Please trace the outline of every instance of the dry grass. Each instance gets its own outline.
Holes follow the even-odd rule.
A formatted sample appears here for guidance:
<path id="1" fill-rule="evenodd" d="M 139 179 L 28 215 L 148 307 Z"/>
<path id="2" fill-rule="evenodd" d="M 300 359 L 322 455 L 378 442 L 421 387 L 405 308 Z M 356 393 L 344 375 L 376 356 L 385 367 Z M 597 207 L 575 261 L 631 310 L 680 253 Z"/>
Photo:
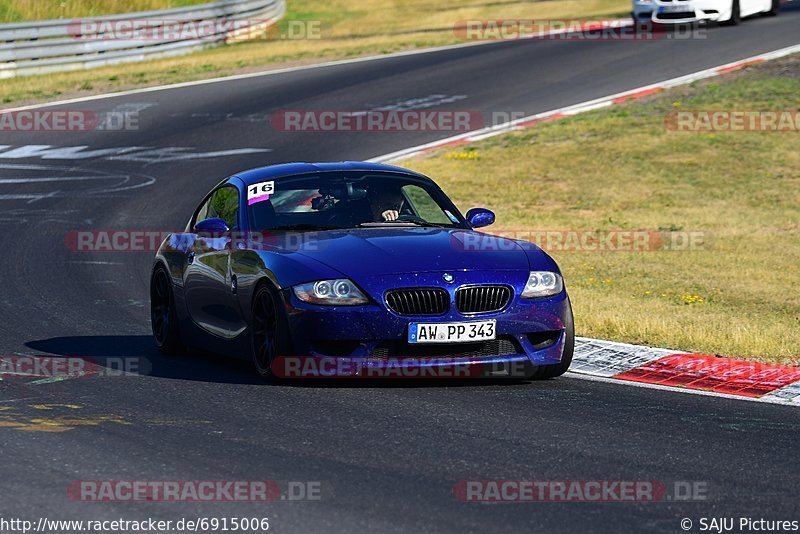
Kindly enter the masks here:
<path id="1" fill-rule="evenodd" d="M 204 3 L 210 0 L 44 0 L 0 0 L 0 23 L 6 23 L 64 18 L 99 16 L 103 15 L 141 11 L 166 9 Z"/>
<path id="2" fill-rule="evenodd" d="M 456 22 L 468 19 L 509 18 L 557 19 L 562 18 L 606 18 L 624 15 L 630 8 L 628 0 L 431 0 L 288 0 L 289 12 L 282 22 L 280 31 L 270 32 L 273 38 L 203 51 L 188 56 L 68 73 L 0 80 L 1 105 L 7 107 L 45 100 L 193 80 L 268 69 L 289 64 L 294 65 L 457 43 L 459 39 L 452 30 Z M 305 21 L 319 24 L 320 39 L 279 39 L 290 21 Z M 30 0 L 13 0 L 23 5 Z"/>
<path id="3" fill-rule="evenodd" d="M 590 113 L 477 143 L 470 159 L 446 150 L 428 158 L 408 161 L 405 165 L 435 177 L 463 209 L 476 202 L 498 211 L 497 231 L 527 229 L 649 229 L 701 231 L 710 239 L 704 250 L 630 253 L 610 252 L 552 252 L 564 271 L 575 308 L 579 335 L 770 361 L 800 361 L 800 180 L 799 133 L 669 133 L 664 126 L 664 115 L 674 109 L 797 110 L 800 91 L 800 58 L 793 58 L 618 107 Z"/>

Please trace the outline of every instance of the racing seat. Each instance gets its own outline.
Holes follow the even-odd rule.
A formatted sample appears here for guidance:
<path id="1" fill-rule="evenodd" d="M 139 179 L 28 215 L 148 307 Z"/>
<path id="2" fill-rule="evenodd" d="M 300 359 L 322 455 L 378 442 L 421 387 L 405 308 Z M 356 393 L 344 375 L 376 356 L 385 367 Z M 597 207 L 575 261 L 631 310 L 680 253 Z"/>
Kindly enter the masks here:
<path id="1" fill-rule="evenodd" d="M 271 201 L 262 201 L 251 206 L 251 220 L 250 222 L 251 230 L 256 229 L 266 230 L 267 229 L 274 228 L 277 224 L 277 214 L 275 209 L 272 205 Z"/>

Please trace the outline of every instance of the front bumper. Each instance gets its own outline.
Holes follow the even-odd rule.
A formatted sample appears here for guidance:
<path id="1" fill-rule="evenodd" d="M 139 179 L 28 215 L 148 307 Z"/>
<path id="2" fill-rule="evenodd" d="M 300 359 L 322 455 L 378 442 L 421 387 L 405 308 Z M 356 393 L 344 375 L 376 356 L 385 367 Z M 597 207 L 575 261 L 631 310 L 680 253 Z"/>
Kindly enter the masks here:
<path id="1" fill-rule="evenodd" d="M 634 0 L 632 14 L 631 12 L 632 17 L 635 21 L 640 20 L 651 20 L 653 13 L 654 9 L 654 5 L 653 0 L 648 0 L 647 2 L 635 1 Z"/>
<path id="2" fill-rule="evenodd" d="M 725 5 L 718 0 L 674 0 L 670 1 L 660 0 L 654 0 L 649 9 L 652 13 L 652 21 L 662 24 L 686 24 L 700 22 L 710 22 L 723 21 L 730 18 L 732 5 Z"/>
<path id="3" fill-rule="evenodd" d="M 519 297 L 528 273 L 514 272 L 457 272 L 457 283 L 443 283 L 442 273 L 424 273 L 378 276 L 357 282 L 373 300 L 372 304 L 349 307 L 328 307 L 308 304 L 298 300 L 288 288 L 284 294 L 294 355 L 359 361 L 367 368 L 397 367 L 410 368 L 439 367 L 453 365 L 501 366 L 507 364 L 551 365 L 560 363 L 566 341 L 565 324 L 571 312 L 566 291 L 554 297 L 542 299 L 523 299 Z M 496 319 L 496 342 L 439 344 L 407 344 L 409 323 L 448 323 L 484 320 Z M 406 287 L 442 287 L 450 294 L 450 307 L 446 313 L 438 316 L 402 316 L 388 309 L 383 299 L 385 290 Z M 462 314 L 455 309 L 455 290 L 464 285 L 501 283 L 513 286 L 514 296 L 508 306 L 499 312 L 470 315 Z"/>

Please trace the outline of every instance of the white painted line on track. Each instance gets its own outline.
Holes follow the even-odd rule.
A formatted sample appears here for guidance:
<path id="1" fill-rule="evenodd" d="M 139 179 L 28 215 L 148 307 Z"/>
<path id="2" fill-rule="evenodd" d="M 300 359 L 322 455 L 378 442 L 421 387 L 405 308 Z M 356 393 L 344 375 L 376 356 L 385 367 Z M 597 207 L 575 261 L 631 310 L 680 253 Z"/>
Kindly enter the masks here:
<path id="1" fill-rule="evenodd" d="M 581 380 L 648 389 L 652 389 L 666 392 L 697 395 L 735 400 L 775 404 L 791 406 L 800 406 L 797 402 L 790 401 L 775 397 L 770 394 L 758 398 L 719 393 L 715 392 L 645 383 L 620 380 L 612 378 L 592 375 L 570 371 L 563 376 Z"/>
<path id="2" fill-rule="evenodd" d="M 704 396 L 794 406 L 800 406 L 800 381 L 777 389 L 760 397 L 753 397 L 619 379 L 614 377 L 670 355 L 683 354 L 679 351 L 583 338 L 576 338 L 576 356 L 568 376 L 577 379 Z M 545 120 L 564 117 L 612 106 L 625 101 L 650 95 L 666 89 L 721 75 L 751 65 L 783 57 L 800 52 L 800 44 L 671 79 L 607 96 L 586 102 L 532 115 L 504 123 L 378 156 L 368 160 L 375 163 L 392 163 L 413 158 L 449 145 L 459 146 L 533 126 Z"/>
<path id="3" fill-rule="evenodd" d="M 427 152 L 452 144 L 465 144 L 533 126 L 542 121 L 568 115 L 573 115 L 611 106 L 624 101 L 650 95 L 662 90 L 692 83 L 700 80 L 714 77 L 747 66 L 783 57 L 800 52 L 800 44 L 754 56 L 741 60 L 652 84 L 610 95 L 589 101 L 531 115 L 511 121 L 424 144 L 377 156 L 367 161 L 378 163 L 388 163 L 415 157 Z"/>
<path id="4" fill-rule="evenodd" d="M 81 97 L 4 109 L 0 109 L 0 112 L 11 112 L 52 107 L 57 106 L 146 93 L 231 81 L 256 78 L 308 70 L 339 66 L 433 53 L 472 47 L 496 45 L 509 42 L 505 40 L 488 40 L 484 41 L 462 43 L 376 55 L 338 60 L 299 66 L 287 67 L 250 73 L 218 77 L 214 78 L 154 86 Z M 633 21 L 629 19 L 598 21 L 618 27 L 624 27 L 633 25 Z M 563 29 L 550 33 L 555 34 L 565 33 Z"/>

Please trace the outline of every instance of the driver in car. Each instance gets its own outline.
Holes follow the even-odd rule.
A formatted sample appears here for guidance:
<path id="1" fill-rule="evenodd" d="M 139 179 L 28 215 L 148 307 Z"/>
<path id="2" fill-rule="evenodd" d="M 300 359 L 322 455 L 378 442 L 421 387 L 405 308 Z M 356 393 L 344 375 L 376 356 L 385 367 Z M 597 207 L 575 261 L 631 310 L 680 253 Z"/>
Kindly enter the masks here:
<path id="1" fill-rule="evenodd" d="M 404 199 L 400 191 L 396 188 L 384 185 L 374 185 L 369 190 L 369 195 L 370 207 L 375 222 L 386 222 L 397 221 L 400 215 L 400 209 Z"/>

